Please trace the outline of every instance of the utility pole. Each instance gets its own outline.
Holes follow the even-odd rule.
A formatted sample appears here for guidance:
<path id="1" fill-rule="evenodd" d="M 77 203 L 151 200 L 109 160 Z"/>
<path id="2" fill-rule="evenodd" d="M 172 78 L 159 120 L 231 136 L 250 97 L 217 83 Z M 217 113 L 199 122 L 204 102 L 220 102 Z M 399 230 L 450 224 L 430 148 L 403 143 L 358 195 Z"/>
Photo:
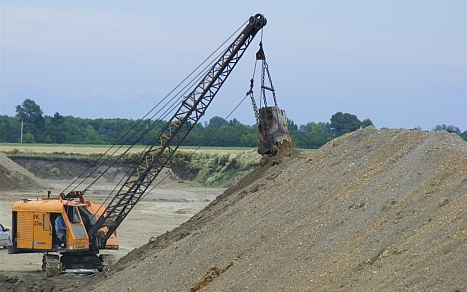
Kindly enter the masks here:
<path id="1" fill-rule="evenodd" d="M 21 122 L 21 129 L 20 142 L 22 145 L 23 137 L 23 119 Z"/>

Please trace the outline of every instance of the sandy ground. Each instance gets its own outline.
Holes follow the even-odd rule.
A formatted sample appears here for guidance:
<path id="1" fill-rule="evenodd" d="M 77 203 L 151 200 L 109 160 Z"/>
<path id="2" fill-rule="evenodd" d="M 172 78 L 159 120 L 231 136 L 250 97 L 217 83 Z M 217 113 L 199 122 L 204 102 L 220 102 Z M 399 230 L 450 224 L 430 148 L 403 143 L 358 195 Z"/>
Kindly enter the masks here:
<path id="1" fill-rule="evenodd" d="M 118 229 L 118 239 L 121 249 L 114 251 L 107 251 L 114 254 L 117 260 L 135 248 L 147 243 L 151 237 L 159 235 L 171 230 L 187 220 L 203 208 L 225 190 L 220 188 L 212 188 L 190 187 L 184 184 L 177 184 L 173 183 L 153 189 L 132 211 Z M 9 255 L 6 249 L 0 251 L 0 271 L 11 272 L 32 272 L 41 270 L 42 254 L 25 254 Z M 2 191 L 0 195 L 0 223 L 7 227 L 11 227 L 11 208 L 14 202 L 24 198 L 34 199 L 40 197 L 46 196 L 46 191 L 39 192 L 15 193 Z M 89 193 L 85 199 L 102 203 L 105 199 L 107 194 L 114 188 L 114 184 L 109 183 L 97 185 L 97 194 Z M 60 180 L 50 180 L 46 182 L 52 190 L 52 194 L 57 193 L 65 188 L 68 182 Z"/>
<path id="2" fill-rule="evenodd" d="M 185 223 L 128 253 L 106 272 L 87 277 L 80 277 L 70 274 L 49 278 L 33 273 L 18 275 L 6 272 L 1 273 L 0 291 L 182 291 L 201 292 L 214 291 L 407 291 L 467 291 L 467 194 L 467 143 L 456 135 L 445 132 L 423 132 L 411 130 L 379 130 L 368 127 L 333 140 L 315 152 L 307 153 L 295 151 L 290 155 L 269 158 L 235 185 L 228 189 Z M 183 192 L 192 190 L 173 182 L 165 188 L 170 192 L 150 195 L 143 206 L 139 205 L 120 229 L 122 247 L 146 242 L 152 232 L 168 230 L 172 219 L 179 216 L 187 218 L 196 212 L 191 205 L 197 202 L 205 203 L 206 189 L 198 189 L 196 194 Z M 131 237 L 131 231 L 145 225 L 149 233 L 137 237 L 141 242 L 123 240 Z M 175 205 L 159 208 L 162 202 L 180 203 Z M 140 224 L 142 219 L 149 224 Z"/>

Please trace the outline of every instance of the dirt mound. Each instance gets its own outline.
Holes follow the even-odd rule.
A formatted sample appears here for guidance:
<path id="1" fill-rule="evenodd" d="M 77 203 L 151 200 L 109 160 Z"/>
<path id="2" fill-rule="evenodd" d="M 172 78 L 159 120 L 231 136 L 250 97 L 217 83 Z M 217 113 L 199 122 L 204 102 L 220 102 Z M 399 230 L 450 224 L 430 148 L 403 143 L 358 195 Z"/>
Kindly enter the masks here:
<path id="1" fill-rule="evenodd" d="M 0 152 L 0 191 L 15 191 L 42 190 L 46 185 L 43 181 L 37 178 L 31 173 L 14 162 L 10 160 L 7 156 Z"/>
<path id="2" fill-rule="evenodd" d="M 65 291 L 115 291 L 115 287 L 122 291 L 397 291 L 466 291 L 467 253 L 467 143 L 454 134 L 405 130 L 379 130 L 369 127 L 334 140 L 314 152 L 294 152 L 288 157 L 269 158 L 263 167 L 255 170 L 187 222 L 174 230 L 156 238 L 125 256 L 107 274 L 94 277 L 89 283 L 61 289 Z"/>
<path id="3" fill-rule="evenodd" d="M 109 274 L 82 288 L 98 291 L 113 291 L 114 287 L 129 291 L 396 291 L 465 291 L 467 284 L 464 276 L 467 272 L 467 143 L 454 134 L 443 132 L 423 132 L 408 130 L 379 130 L 369 127 L 334 140 L 314 152 L 295 153 L 286 161 L 271 161 L 245 178 L 236 188 L 232 188 L 185 224 L 127 255 Z"/>

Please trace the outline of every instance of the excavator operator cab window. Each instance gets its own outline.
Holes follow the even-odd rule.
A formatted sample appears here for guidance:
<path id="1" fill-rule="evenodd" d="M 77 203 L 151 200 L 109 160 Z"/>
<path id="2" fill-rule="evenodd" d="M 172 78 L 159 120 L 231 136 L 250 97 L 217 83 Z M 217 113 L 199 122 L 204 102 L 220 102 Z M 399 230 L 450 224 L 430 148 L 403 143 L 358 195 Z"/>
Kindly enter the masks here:
<path id="1" fill-rule="evenodd" d="M 66 212 L 69 220 L 72 224 L 75 223 L 80 223 L 81 221 L 77 207 L 67 206 L 66 207 Z"/>
<path id="2" fill-rule="evenodd" d="M 51 230 L 51 226 L 49 220 L 48 214 L 44 213 L 43 216 L 43 230 L 45 231 L 49 231 Z"/>
<path id="3" fill-rule="evenodd" d="M 81 218 L 79 214 L 78 207 L 74 206 L 65 206 L 65 210 L 69 221 L 70 221 L 72 230 L 73 233 L 76 238 L 85 238 L 86 234 L 83 227 L 81 223 Z"/>

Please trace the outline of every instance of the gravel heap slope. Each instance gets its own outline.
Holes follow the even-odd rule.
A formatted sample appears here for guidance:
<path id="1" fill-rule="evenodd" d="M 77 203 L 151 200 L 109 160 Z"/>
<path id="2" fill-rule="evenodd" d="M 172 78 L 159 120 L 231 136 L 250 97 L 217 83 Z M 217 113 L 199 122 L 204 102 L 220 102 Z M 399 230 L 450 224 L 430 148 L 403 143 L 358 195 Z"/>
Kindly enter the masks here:
<path id="1" fill-rule="evenodd" d="M 43 181 L 37 178 L 31 173 L 14 162 L 9 159 L 6 155 L 0 152 L 0 191 L 19 191 L 36 190 L 34 191 L 42 190 L 46 185 Z"/>
<path id="2" fill-rule="evenodd" d="M 85 291 L 134 291 L 425 291 L 467 291 L 467 144 L 455 134 L 443 132 L 424 132 L 409 130 L 378 130 L 368 127 L 333 140 L 315 152 L 294 153 L 288 158 L 275 157 L 263 167 L 254 171 L 186 223 L 171 232 L 161 236 L 124 257 L 110 272 L 81 287 Z"/>

